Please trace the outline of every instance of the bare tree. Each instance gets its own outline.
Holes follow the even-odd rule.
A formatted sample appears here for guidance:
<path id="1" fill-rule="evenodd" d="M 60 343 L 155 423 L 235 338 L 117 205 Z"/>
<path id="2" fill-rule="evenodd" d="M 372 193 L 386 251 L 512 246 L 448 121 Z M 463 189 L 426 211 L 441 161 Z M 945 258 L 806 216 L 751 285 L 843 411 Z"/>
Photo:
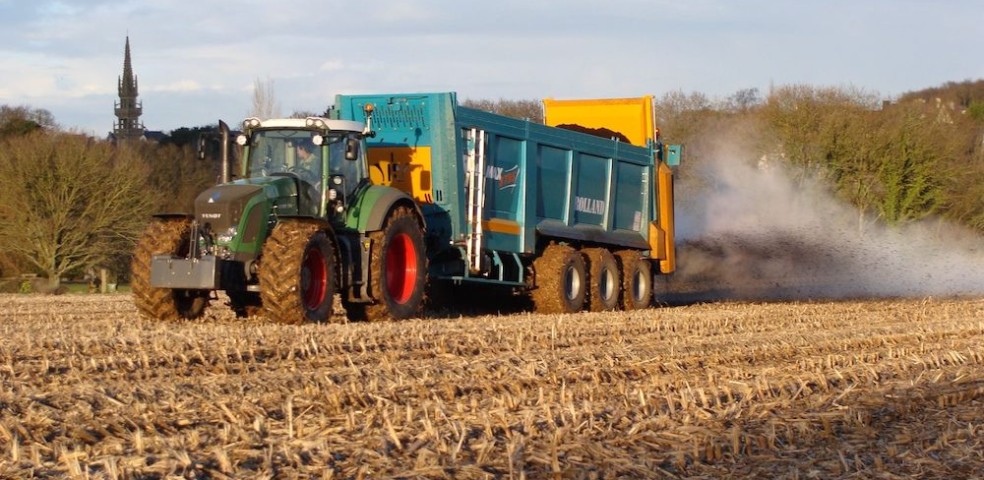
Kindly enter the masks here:
<path id="1" fill-rule="evenodd" d="M 746 112 L 753 108 L 761 105 L 762 101 L 757 88 L 748 88 L 739 90 L 725 100 L 724 107 L 725 111 L 738 112 Z"/>
<path id="2" fill-rule="evenodd" d="M 22 258 L 48 277 L 48 289 L 57 289 L 61 277 L 71 271 L 106 263 L 116 256 L 129 251 L 146 222 L 152 203 L 152 196 L 145 186 L 146 166 L 131 149 L 114 147 L 110 143 L 68 133 L 39 132 L 13 137 L 0 144 L 0 168 L 5 174 L 0 177 L 0 249 Z"/>
<path id="3" fill-rule="evenodd" d="M 190 145 L 180 147 L 168 144 L 156 144 L 148 142 L 128 145 L 147 166 L 147 186 L 153 193 L 154 213 L 189 213 L 193 211 L 193 201 L 197 195 L 217 182 L 222 167 L 214 162 L 198 159 L 196 153 Z"/>
<path id="4" fill-rule="evenodd" d="M 535 123 L 543 123 L 543 112 L 541 100 L 533 99 L 516 100 L 502 99 L 496 101 L 485 99 L 474 100 L 470 99 L 466 99 L 462 104 L 467 107 L 485 111 L 523 120 L 528 120 Z"/>
<path id="5" fill-rule="evenodd" d="M 328 116 L 327 112 L 317 113 L 312 111 L 306 110 L 296 110 L 287 118 L 298 119 L 302 119 L 310 117 L 326 117 Z"/>
<path id="6" fill-rule="evenodd" d="M 701 139 L 701 135 L 708 122 L 715 116 L 711 100 L 704 93 L 694 92 L 688 93 L 679 90 L 667 92 L 655 102 L 656 125 L 660 130 L 663 137 L 671 143 L 678 143 L 687 144 L 688 158 L 693 158 L 699 151 L 695 144 Z"/>
<path id="7" fill-rule="evenodd" d="M 274 81 L 268 77 L 265 81 L 258 78 L 254 81 L 254 87 L 252 104 L 252 108 L 248 115 L 261 118 L 276 118 L 280 116 L 280 106 L 276 99 L 274 88 Z"/>
<path id="8" fill-rule="evenodd" d="M 14 122 L 30 122 L 42 128 L 57 129 L 58 126 L 51 112 L 45 109 L 38 108 L 34 108 L 27 106 L 16 106 L 2 105 L 0 108 L 0 127 L 4 127 Z"/>

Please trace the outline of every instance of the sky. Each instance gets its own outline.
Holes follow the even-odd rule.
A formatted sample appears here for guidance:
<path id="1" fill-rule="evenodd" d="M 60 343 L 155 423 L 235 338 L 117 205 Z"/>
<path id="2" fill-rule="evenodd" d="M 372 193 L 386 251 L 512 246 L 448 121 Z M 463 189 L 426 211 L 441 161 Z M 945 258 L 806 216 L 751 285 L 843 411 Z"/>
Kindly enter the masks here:
<path id="1" fill-rule="evenodd" d="M 370 1 L 298 0 L 220 2 L 211 0 L 0 0 L 0 104 L 49 110 L 62 128 L 103 136 L 112 130 L 118 80 L 122 73 L 125 40 L 129 36 L 145 127 L 162 131 L 227 122 L 235 125 L 250 113 L 256 81 L 271 85 L 282 114 L 323 111 L 338 93 L 401 93 L 456 90 L 460 99 L 520 99 L 661 96 L 669 92 L 702 93 L 713 99 L 723 99 L 740 90 L 755 88 L 763 95 L 773 86 L 796 84 L 857 88 L 888 98 L 953 81 L 984 78 L 984 1 L 980 0 L 590 0 L 497 0 L 491 3 L 456 0 L 382 0 Z"/>

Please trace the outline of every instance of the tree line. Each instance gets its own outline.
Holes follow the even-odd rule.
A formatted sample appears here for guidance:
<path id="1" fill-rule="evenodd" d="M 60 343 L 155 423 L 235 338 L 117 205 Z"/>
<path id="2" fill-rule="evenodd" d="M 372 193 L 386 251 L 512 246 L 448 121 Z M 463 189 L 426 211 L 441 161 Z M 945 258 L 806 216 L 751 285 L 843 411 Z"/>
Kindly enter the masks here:
<path id="1" fill-rule="evenodd" d="M 215 181 L 215 165 L 198 160 L 193 142 L 176 143 L 173 138 L 161 143 L 138 141 L 118 143 L 56 128 L 52 121 L 47 124 L 31 119 L 47 113 L 26 107 L 0 107 L 0 183 L 0 278 L 35 273 L 46 279 L 31 288 L 42 291 L 58 291 L 62 278 L 81 278 L 94 269 L 107 268 L 116 275 L 127 276 L 131 248 L 154 212 L 190 212 L 195 195 Z M 22 290 L 22 281 L 0 282 L 3 291 Z"/>
<path id="2" fill-rule="evenodd" d="M 700 93 L 669 92 L 656 100 L 657 122 L 666 141 L 685 145 L 686 158 L 679 174 L 687 176 L 687 163 L 703 162 L 722 138 L 739 138 L 749 162 L 764 158 L 792 167 L 802 177 L 820 178 L 833 192 L 857 209 L 860 226 L 875 221 L 897 226 L 932 216 L 940 216 L 984 233 L 984 80 L 951 83 L 918 92 L 909 92 L 893 102 L 882 102 L 876 94 L 856 89 L 794 85 L 774 87 L 764 96 L 755 89 L 743 89 L 724 99 L 713 100 Z M 113 143 L 60 128 L 49 111 L 22 106 L 0 106 L 0 244 L 0 278 L 32 272 L 49 279 L 44 289 L 55 290 L 61 278 L 82 276 L 88 268 L 105 267 L 125 277 L 133 244 L 154 212 L 191 212 L 194 197 L 216 181 L 217 164 L 197 158 L 198 139 L 213 127 L 185 127 L 174 130 L 166 141 Z M 540 100 L 464 100 L 463 105 L 542 123 L 543 113 Z M 262 110 L 275 102 L 271 89 L 258 81 L 261 96 L 253 99 L 253 110 Z"/>

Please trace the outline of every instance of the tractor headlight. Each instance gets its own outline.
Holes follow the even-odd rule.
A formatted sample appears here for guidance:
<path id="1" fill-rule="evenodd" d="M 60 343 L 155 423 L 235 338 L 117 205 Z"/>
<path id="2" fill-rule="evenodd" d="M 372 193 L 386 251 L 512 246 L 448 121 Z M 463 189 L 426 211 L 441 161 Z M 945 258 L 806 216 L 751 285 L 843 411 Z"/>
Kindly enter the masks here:
<path id="1" fill-rule="evenodd" d="M 312 127 L 320 129 L 324 129 L 327 128 L 327 125 L 323 118 L 317 117 L 307 117 L 304 124 L 308 127 Z"/>

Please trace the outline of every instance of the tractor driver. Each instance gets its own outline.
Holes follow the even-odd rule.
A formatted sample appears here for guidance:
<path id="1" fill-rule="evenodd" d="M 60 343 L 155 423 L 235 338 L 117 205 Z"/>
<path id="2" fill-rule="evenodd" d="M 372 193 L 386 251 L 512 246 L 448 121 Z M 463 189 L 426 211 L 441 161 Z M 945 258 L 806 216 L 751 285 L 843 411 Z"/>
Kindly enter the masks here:
<path id="1" fill-rule="evenodd" d="M 320 174 L 321 168 L 320 155 L 316 152 L 316 148 L 310 140 L 305 141 L 299 141 L 295 143 L 295 158 L 296 163 L 295 170 L 301 178 L 316 185 L 320 185 Z"/>

